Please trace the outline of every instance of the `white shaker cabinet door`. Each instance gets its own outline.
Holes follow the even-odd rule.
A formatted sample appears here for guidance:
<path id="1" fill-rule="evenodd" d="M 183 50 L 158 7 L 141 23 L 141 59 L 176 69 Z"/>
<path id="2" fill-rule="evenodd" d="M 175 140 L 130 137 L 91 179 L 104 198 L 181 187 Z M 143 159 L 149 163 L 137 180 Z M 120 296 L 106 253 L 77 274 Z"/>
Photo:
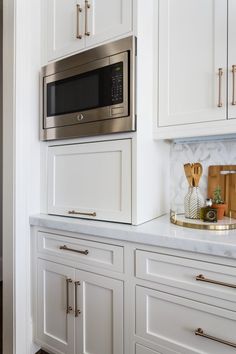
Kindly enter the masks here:
<path id="1" fill-rule="evenodd" d="M 84 1 L 80 0 L 45 0 L 43 14 L 46 18 L 44 21 L 46 28 L 44 28 L 44 39 L 45 51 L 47 54 L 47 61 L 53 60 L 67 55 L 74 52 L 82 49 L 85 47 L 84 24 Z"/>
<path id="2" fill-rule="evenodd" d="M 229 77 L 228 81 L 229 83 L 229 87 L 228 106 L 229 104 L 228 114 L 230 119 L 235 119 L 236 117 L 236 1 L 234 0 L 229 0 L 229 43 L 228 47 L 229 55 L 229 72 L 228 70 Z"/>
<path id="3" fill-rule="evenodd" d="M 227 75 L 227 0 L 159 0 L 159 28 L 158 32 L 159 40 L 159 96 L 158 100 L 159 104 L 159 126 L 170 126 L 220 120 L 226 119 L 227 107 L 226 89 Z"/>
<path id="4" fill-rule="evenodd" d="M 36 306 L 37 310 L 36 333 L 37 341 L 45 348 L 53 352 L 68 354 L 75 354 L 74 335 L 74 316 L 73 312 L 74 308 L 74 288 L 73 281 L 75 277 L 75 270 L 71 268 L 58 264 L 39 259 L 37 265 L 37 302 Z M 71 306 L 71 313 L 67 313 L 68 307 Z"/>
<path id="5" fill-rule="evenodd" d="M 123 354 L 123 282 L 118 280 L 113 279 L 82 271 L 77 271 L 76 274 L 77 285 L 76 300 L 76 310 L 79 310 L 78 316 L 76 322 L 75 339 L 76 337 L 76 354 Z"/>
<path id="6" fill-rule="evenodd" d="M 131 223 L 131 139 L 80 144 L 49 147 L 48 162 L 48 213 L 50 214 L 120 222 Z"/>
<path id="7" fill-rule="evenodd" d="M 95 45 L 132 31 L 132 0 L 89 0 L 86 2 L 85 0 L 85 33 L 90 34 L 86 36 L 86 46 L 90 46 Z"/>

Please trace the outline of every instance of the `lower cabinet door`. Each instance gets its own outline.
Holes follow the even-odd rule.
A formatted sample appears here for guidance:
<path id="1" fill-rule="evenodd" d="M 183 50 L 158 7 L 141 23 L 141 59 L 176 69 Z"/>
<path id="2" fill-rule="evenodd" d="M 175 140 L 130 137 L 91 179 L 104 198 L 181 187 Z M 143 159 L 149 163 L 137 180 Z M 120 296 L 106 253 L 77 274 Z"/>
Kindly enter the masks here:
<path id="1" fill-rule="evenodd" d="M 183 298 L 143 287 L 136 286 L 136 334 L 141 337 L 154 343 L 165 346 L 179 353 L 184 354 L 235 354 L 236 350 L 236 313 L 233 311 L 226 310 L 202 303 Z"/>
<path id="2" fill-rule="evenodd" d="M 76 310 L 78 315 L 76 322 L 75 339 L 76 337 L 76 354 L 123 354 L 123 282 L 121 281 L 82 271 L 77 271 L 76 274 L 77 287 L 75 300 L 76 304 L 75 312 Z"/>
<path id="3" fill-rule="evenodd" d="M 73 354 L 75 353 L 74 337 L 74 316 L 73 312 L 74 308 L 74 287 L 73 283 L 75 276 L 75 270 L 69 267 L 39 259 L 38 261 L 37 276 L 37 302 L 36 339 L 44 348 L 49 350 L 54 353 Z"/>

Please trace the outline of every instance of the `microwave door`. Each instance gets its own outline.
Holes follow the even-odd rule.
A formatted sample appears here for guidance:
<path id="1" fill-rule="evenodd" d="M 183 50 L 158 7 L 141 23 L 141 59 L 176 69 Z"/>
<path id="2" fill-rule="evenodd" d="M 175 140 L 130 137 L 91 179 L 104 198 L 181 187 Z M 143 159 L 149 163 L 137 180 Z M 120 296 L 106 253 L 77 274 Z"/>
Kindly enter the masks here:
<path id="1" fill-rule="evenodd" d="M 126 52 L 103 59 L 69 70 L 53 75 L 46 77 L 44 84 L 44 98 L 45 102 L 44 109 L 44 128 L 50 128 L 90 122 L 126 116 L 129 114 L 128 103 L 128 53 Z"/>

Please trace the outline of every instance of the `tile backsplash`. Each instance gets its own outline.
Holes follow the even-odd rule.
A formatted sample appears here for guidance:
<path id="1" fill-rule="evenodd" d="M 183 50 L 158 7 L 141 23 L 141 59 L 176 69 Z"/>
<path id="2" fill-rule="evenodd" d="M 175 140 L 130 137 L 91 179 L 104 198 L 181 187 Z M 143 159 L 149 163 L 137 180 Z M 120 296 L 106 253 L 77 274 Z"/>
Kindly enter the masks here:
<path id="1" fill-rule="evenodd" d="M 170 173 L 171 183 L 170 190 L 171 202 L 171 208 L 179 213 L 184 211 L 183 203 L 185 194 L 187 193 L 188 185 L 183 166 L 186 163 L 200 162 L 203 167 L 203 175 L 200 182 L 200 189 L 205 199 L 207 196 L 207 187 L 208 165 L 219 165 L 236 164 L 236 139 L 231 141 L 226 141 L 206 142 L 177 144 L 173 143 L 171 149 L 170 163 L 171 169 Z"/>

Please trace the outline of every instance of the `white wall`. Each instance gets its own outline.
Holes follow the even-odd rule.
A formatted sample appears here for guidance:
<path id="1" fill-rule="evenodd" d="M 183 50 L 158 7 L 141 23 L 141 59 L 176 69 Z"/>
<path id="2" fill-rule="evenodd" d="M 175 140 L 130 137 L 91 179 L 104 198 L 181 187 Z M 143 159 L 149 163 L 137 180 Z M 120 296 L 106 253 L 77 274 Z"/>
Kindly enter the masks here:
<path id="1" fill-rule="evenodd" d="M 4 347 L 3 352 L 7 354 L 26 354 L 33 353 L 31 346 L 30 299 L 30 238 L 29 215 L 40 211 L 40 145 L 38 137 L 39 113 L 39 85 L 40 53 L 40 0 L 4 0 L 4 115 L 3 119 L 4 129 L 4 194 L 3 198 L 4 222 L 3 226 L 4 234 L 3 260 L 4 264 Z M 15 327 L 10 337 L 13 322 L 15 322 Z M 16 341 L 12 344 L 13 338 Z"/>

